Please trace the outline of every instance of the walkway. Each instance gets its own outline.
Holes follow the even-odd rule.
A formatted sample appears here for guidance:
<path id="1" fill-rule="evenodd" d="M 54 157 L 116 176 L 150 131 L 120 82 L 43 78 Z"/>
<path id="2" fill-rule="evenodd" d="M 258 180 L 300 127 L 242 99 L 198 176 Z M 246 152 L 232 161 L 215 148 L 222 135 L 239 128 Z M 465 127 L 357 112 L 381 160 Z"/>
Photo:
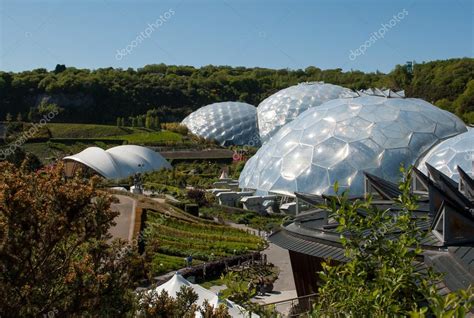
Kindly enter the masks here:
<path id="1" fill-rule="evenodd" d="M 280 271 L 278 279 L 274 283 L 274 288 L 272 293 L 268 293 L 264 296 L 260 296 L 254 297 L 253 301 L 260 304 L 267 304 L 282 301 L 293 299 L 297 297 L 296 289 L 295 285 L 288 251 L 268 241 L 269 245 L 262 253 L 267 255 L 267 261 L 278 267 Z M 248 230 L 257 236 L 258 231 L 245 225 L 232 223 L 228 223 L 230 226 L 244 230 Z M 284 303 L 277 306 L 277 310 L 286 315 L 290 309 L 290 303 Z"/>
<path id="2" fill-rule="evenodd" d="M 116 223 L 116 225 L 110 228 L 109 232 L 112 236 L 112 238 L 118 238 L 129 241 L 133 240 L 133 231 L 135 220 L 135 214 L 136 202 L 134 199 L 124 195 L 117 195 L 113 195 L 119 199 L 119 203 L 114 203 L 111 205 L 111 209 L 120 213 L 114 220 Z"/>

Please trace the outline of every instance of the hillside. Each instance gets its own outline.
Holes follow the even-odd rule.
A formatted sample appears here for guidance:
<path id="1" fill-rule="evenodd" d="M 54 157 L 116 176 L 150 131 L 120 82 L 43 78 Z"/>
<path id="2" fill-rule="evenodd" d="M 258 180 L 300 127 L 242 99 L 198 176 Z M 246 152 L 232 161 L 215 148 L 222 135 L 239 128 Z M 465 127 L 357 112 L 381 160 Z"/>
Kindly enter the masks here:
<path id="1" fill-rule="evenodd" d="M 190 149 L 202 147 L 200 141 L 190 136 L 184 135 L 171 131 L 129 127 L 120 127 L 109 125 L 62 123 L 49 123 L 40 129 L 34 137 L 28 139 L 28 142 L 21 146 L 24 150 L 37 156 L 43 163 L 47 163 L 57 158 L 61 158 L 67 155 L 79 152 L 90 146 L 96 146 L 105 149 L 124 144 L 134 144 L 155 147 L 160 147 L 164 149 L 171 148 L 183 148 Z M 32 127 L 32 123 L 23 123 L 14 122 L 5 140 L 0 139 L 0 148 L 20 138 L 23 133 Z"/>
<path id="2" fill-rule="evenodd" d="M 148 210 L 147 222 L 145 258 L 153 275 L 157 275 L 185 267 L 184 257 L 192 255 L 195 264 L 230 256 L 238 255 L 260 250 L 265 246 L 264 241 L 260 238 L 229 226 L 217 224 L 211 221 L 193 216 L 165 202 L 159 202 L 150 198 L 121 192 L 111 191 L 112 193 L 125 194 L 136 199 L 138 207 Z"/>
<path id="3" fill-rule="evenodd" d="M 106 68 L 94 70 L 59 67 L 53 71 L 39 69 L 17 73 L 0 72 L 0 118 L 4 119 L 8 112 L 16 116 L 19 112 L 26 119 L 31 107 L 38 106 L 41 102 L 57 104 L 65 110 L 55 118 L 54 122 L 65 122 L 111 124 L 119 117 L 135 116 L 146 113 L 148 109 L 156 108 L 161 122 L 180 121 L 193 110 L 210 103 L 222 101 L 243 101 L 257 106 L 263 99 L 283 88 L 305 81 L 323 81 L 355 89 L 374 87 L 384 87 L 396 90 L 405 89 L 408 96 L 422 98 L 438 106 L 456 113 L 469 122 L 474 123 L 474 58 L 463 58 L 415 64 L 412 74 L 403 66 L 398 65 L 389 73 L 366 73 L 359 71 L 344 72 L 340 69 L 322 70 L 316 67 L 309 67 L 299 70 L 234 67 L 208 65 L 200 68 L 160 64 L 148 65 L 138 69 L 122 69 Z"/>

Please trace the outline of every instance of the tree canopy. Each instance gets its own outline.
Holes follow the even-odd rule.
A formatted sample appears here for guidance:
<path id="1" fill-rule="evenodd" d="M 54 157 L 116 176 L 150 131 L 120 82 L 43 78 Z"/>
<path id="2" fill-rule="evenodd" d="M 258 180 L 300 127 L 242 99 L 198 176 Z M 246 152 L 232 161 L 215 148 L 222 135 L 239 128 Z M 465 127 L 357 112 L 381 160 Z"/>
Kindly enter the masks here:
<path id="1" fill-rule="evenodd" d="M 408 96 L 422 98 L 443 108 L 455 112 L 465 118 L 473 119 L 474 105 L 472 85 L 468 83 L 474 79 L 474 58 L 462 58 L 416 64 L 413 73 L 408 72 L 405 66 L 397 65 L 392 72 L 385 74 L 380 72 L 366 73 L 359 71 L 350 71 L 344 72 L 340 69 L 322 70 L 313 66 L 298 70 L 236 67 L 207 65 L 200 68 L 160 64 L 148 65 L 138 69 L 102 68 L 94 70 L 80 69 L 58 65 L 55 70 L 37 69 L 18 73 L 0 72 L 0 117 L 5 118 L 7 113 L 16 114 L 20 111 L 25 119 L 31 107 L 36 107 L 43 102 L 57 105 L 65 111 L 54 120 L 65 122 L 79 122 L 115 124 L 117 116 L 125 118 L 145 114 L 151 109 L 157 108 L 156 116 L 163 122 L 179 121 L 193 110 L 210 103 L 224 101 L 240 101 L 257 105 L 265 98 L 281 89 L 306 81 L 322 81 L 356 89 L 375 87 L 397 89 L 405 89 Z"/>

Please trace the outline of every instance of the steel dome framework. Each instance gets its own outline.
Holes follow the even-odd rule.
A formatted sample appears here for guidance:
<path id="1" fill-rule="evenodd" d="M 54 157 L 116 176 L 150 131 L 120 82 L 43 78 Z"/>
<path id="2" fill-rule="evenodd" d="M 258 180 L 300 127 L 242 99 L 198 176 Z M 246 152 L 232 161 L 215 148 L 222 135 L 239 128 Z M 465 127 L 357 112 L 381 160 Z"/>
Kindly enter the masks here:
<path id="1" fill-rule="evenodd" d="M 256 107 L 247 103 L 237 102 L 222 102 L 208 105 L 200 108 L 186 117 L 182 122 L 193 134 L 208 140 L 216 140 L 221 146 L 240 145 L 260 146 L 260 140 L 257 125 L 257 120 Z"/>
<path id="2" fill-rule="evenodd" d="M 373 95 L 368 92 L 361 92 L 359 97 L 332 100 L 320 106 L 309 109 L 303 113 L 296 119 L 279 130 L 273 138 L 262 146 L 256 154 L 246 164 L 239 179 L 240 188 L 291 195 L 295 192 L 301 192 L 317 194 L 333 194 L 333 185 L 336 180 L 342 189 L 350 189 L 351 195 L 360 195 L 364 193 L 363 170 L 394 182 L 398 181 L 400 164 L 414 164 L 418 158 L 439 141 L 466 131 L 464 123 L 454 115 L 419 99 L 405 98 L 391 94 L 391 98 Z"/>
<path id="3" fill-rule="evenodd" d="M 420 161 L 417 168 L 427 175 L 427 168 L 425 163 L 428 163 L 457 182 L 459 181 L 459 173 L 456 166 L 460 166 L 464 171 L 474 177 L 474 128 L 469 128 L 467 132 L 461 134 L 443 141 L 431 149 Z"/>
<path id="4" fill-rule="evenodd" d="M 351 90 L 343 87 L 331 84 L 327 84 L 322 82 L 308 82 L 303 83 L 283 89 L 270 96 L 260 103 L 257 108 L 258 123 L 261 141 L 264 143 L 271 139 L 281 127 L 295 119 L 298 115 L 308 109 L 322 104 L 330 100 L 342 97 L 349 97 L 355 95 Z"/>

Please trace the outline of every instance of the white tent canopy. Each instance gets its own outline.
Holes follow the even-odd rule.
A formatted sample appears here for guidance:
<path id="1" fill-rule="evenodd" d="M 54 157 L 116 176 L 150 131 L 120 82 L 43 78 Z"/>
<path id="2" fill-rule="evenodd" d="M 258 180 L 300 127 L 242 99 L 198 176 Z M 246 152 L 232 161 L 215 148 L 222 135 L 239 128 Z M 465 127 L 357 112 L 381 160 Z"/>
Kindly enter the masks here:
<path id="1" fill-rule="evenodd" d="M 221 304 L 223 304 L 228 308 L 229 314 L 233 317 L 248 317 L 248 314 L 244 308 L 238 305 L 233 302 L 226 299 L 219 299 L 219 296 L 211 291 L 206 289 L 201 286 L 197 284 L 193 284 L 188 281 L 177 272 L 172 278 L 165 283 L 155 288 L 154 291 L 157 294 L 161 294 L 162 291 L 166 291 L 171 297 L 175 298 L 177 294 L 180 290 L 182 286 L 191 287 L 198 296 L 198 300 L 196 302 L 197 306 L 202 306 L 206 299 L 209 303 L 209 304 L 216 308 Z M 196 317 L 202 317 L 200 313 L 196 311 Z M 253 318 L 258 318 L 259 316 L 255 314 L 251 314 Z"/>
<path id="2" fill-rule="evenodd" d="M 104 150 L 98 147 L 90 147 L 77 154 L 63 158 L 65 162 L 65 170 L 67 176 L 73 175 L 78 166 L 85 165 L 104 177 L 108 179 L 122 179 L 132 175 L 138 172 L 144 172 L 165 169 L 170 169 L 171 165 L 158 153 L 148 148 L 134 145 L 123 145 Z"/>

